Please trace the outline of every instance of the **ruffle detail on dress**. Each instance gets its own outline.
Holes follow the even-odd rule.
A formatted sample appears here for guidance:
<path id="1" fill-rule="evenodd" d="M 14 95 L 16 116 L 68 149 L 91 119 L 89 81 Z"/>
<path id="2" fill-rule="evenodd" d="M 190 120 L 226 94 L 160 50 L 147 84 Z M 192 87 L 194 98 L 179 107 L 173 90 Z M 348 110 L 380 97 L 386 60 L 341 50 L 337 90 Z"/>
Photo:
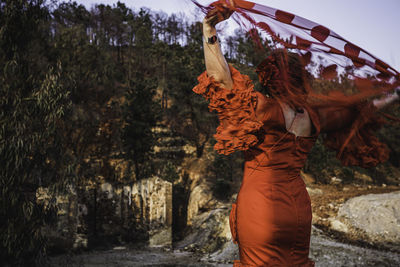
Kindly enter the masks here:
<path id="1" fill-rule="evenodd" d="M 372 102 L 363 102 L 357 106 L 358 115 L 351 126 L 328 134 L 325 140 L 325 145 L 337 151 L 337 158 L 346 166 L 360 166 L 366 168 L 373 167 L 380 163 L 385 162 L 389 157 L 389 150 L 386 144 L 380 142 L 375 135 L 377 130 L 381 128 L 385 121 L 382 117 L 378 115 L 377 109 Z"/>
<path id="2" fill-rule="evenodd" d="M 210 102 L 209 107 L 210 111 L 216 110 L 219 117 L 220 123 L 214 136 L 217 141 L 214 148 L 218 153 L 227 155 L 232 153 L 236 150 L 246 150 L 260 142 L 257 136 L 257 132 L 264 124 L 256 118 L 255 109 L 257 102 L 257 98 L 253 83 L 247 75 L 243 75 L 238 71 L 234 67 L 230 66 L 230 70 L 233 82 L 233 86 L 231 90 L 222 87 L 221 84 L 212 77 L 207 75 L 206 71 L 201 74 L 198 78 L 199 84 L 193 88 L 194 92 L 203 96 Z"/>

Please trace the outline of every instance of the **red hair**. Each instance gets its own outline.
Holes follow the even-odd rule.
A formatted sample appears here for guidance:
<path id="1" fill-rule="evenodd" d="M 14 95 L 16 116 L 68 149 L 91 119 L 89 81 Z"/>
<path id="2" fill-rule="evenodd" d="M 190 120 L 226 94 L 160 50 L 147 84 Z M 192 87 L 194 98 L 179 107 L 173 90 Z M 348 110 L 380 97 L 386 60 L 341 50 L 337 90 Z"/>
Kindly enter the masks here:
<path id="1" fill-rule="evenodd" d="M 289 52 L 285 49 L 276 49 L 264 60 L 258 65 L 256 70 L 262 87 L 267 90 L 270 95 L 285 102 L 294 108 L 304 106 L 307 97 L 310 91 L 310 87 L 308 83 L 308 77 L 309 75 L 299 55 L 295 53 Z"/>

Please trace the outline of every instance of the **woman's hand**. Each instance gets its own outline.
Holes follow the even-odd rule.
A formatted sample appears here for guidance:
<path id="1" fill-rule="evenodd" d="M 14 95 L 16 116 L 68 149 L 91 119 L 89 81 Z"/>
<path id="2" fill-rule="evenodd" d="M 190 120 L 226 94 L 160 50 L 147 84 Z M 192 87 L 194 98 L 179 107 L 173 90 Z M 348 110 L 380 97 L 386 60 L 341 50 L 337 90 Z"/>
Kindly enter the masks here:
<path id="1" fill-rule="evenodd" d="M 380 99 L 377 99 L 373 100 L 373 104 L 379 109 L 383 108 L 394 102 L 399 100 L 400 98 L 400 87 L 397 87 L 392 94 L 389 94 Z"/>
<path id="2" fill-rule="evenodd" d="M 225 2 L 224 4 L 215 6 L 215 8 L 210 11 L 209 12 L 206 16 L 203 21 L 203 24 L 207 25 L 211 27 L 215 27 L 215 25 L 222 21 L 226 20 L 231 16 L 233 12 L 228 6 Z M 234 2 L 231 0 L 229 1 L 231 6 L 234 6 Z"/>

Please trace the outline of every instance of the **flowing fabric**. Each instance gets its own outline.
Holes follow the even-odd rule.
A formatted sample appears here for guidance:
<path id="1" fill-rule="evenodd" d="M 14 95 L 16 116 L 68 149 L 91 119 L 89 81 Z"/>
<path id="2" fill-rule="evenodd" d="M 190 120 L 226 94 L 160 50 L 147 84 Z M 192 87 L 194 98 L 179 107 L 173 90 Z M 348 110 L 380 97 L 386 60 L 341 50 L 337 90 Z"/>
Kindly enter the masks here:
<path id="1" fill-rule="evenodd" d="M 232 18 L 242 27 L 248 30 L 257 40 L 257 30 L 267 33 L 273 39 L 289 49 L 294 49 L 305 53 L 301 54 L 309 61 L 314 53 L 322 57 L 327 62 L 327 66 L 321 73 L 327 78 L 333 78 L 336 70 L 336 64 L 342 67 L 353 67 L 358 70 L 360 70 L 360 74 L 354 76 L 361 78 L 364 82 L 365 74 L 373 75 L 373 80 L 381 82 L 382 90 L 389 90 L 394 88 L 399 85 L 400 73 L 392 67 L 365 50 L 354 44 L 348 41 L 333 31 L 326 27 L 297 15 L 263 5 L 241 0 L 221 0 L 213 3 L 208 6 L 203 6 L 195 1 L 192 1 L 206 13 L 215 8 L 223 10 L 227 8 L 234 12 Z M 364 91 L 367 84 L 363 83 Z"/>
<path id="2" fill-rule="evenodd" d="M 303 181 L 299 174 L 311 149 L 320 133 L 326 134 L 325 145 L 337 151 L 337 156 L 344 165 L 355 165 L 365 167 L 371 167 L 387 160 L 389 155 L 389 149 L 375 137 L 375 132 L 386 122 L 369 99 L 390 91 L 399 86 L 400 73 L 390 66 L 359 47 L 349 42 L 326 27 L 290 13 L 250 2 L 239 0 L 221 0 L 204 7 L 193 0 L 206 14 L 215 7 L 225 13 L 227 9 L 234 12 L 232 16 L 239 25 L 251 33 L 256 43 L 262 40 L 258 32 L 264 32 L 286 49 L 296 53 L 302 58 L 303 68 L 315 57 L 322 57 L 325 64 L 321 71 L 319 79 L 330 80 L 338 76 L 340 69 L 352 69 L 350 76 L 354 89 L 351 94 L 339 91 L 330 91 L 325 94 L 317 93 L 304 81 L 293 81 L 290 66 L 290 58 L 286 52 L 277 60 L 267 55 L 265 60 L 256 68 L 261 83 L 272 88 L 273 99 L 253 90 L 254 86 L 248 76 L 240 74 L 234 67 L 230 66 L 233 83 L 232 90 L 226 89 L 205 72 L 198 77 L 199 84 L 192 90 L 208 99 L 210 110 L 218 112 L 220 124 L 214 137 L 217 141 L 215 148 L 219 153 L 227 155 L 237 150 L 244 150 L 245 158 L 244 176 L 236 201 L 232 206 L 229 219 L 233 242 L 239 245 L 240 260 L 234 260 L 234 266 L 314 266 L 314 262 L 308 258 L 312 219 L 310 199 Z M 301 107 L 310 119 L 313 131 L 310 136 L 297 136 L 287 130 L 280 102 L 284 102 L 293 107 Z"/>
<path id="3" fill-rule="evenodd" d="M 274 96 L 287 103 L 292 107 L 297 106 L 314 109 L 328 106 L 342 108 L 358 105 L 363 101 L 372 97 L 379 97 L 386 93 L 390 92 L 400 85 L 400 73 L 395 69 L 358 46 L 346 40 L 335 32 L 324 26 L 297 15 L 256 3 L 240 0 L 220 0 L 204 6 L 193 0 L 192 1 L 206 14 L 215 7 L 225 13 L 227 9 L 234 13 L 230 16 L 243 28 L 251 34 L 256 43 L 261 43 L 259 32 L 263 32 L 287 49 L 298 54 L 302 59 L 304 70 L 312 59 L 318 57 L 325 65 L 321 69 L 318 79 L 323 80 L 331 80 L 337 78 L 340 70 L 350 69 L 354 70 L 347 73 L 353 87 L 351 91 L 341 92 L 336 89 L 322 93 L 314 91 L 307 82 L 301 85 L 307 90 L 307 97 L 302 99 L 297 87 L 291 84 L 288 77 L 292 75 L 286 62 L 277 65 L 271 64 L 273 60 L 269 56 L 260 64 L 257 69 L 261 83 L 269 84 L 280 83 L 277 88 L 285 93 Z M 325 145 L 337 150 L 337 157 L 346 165 L 356 165 L 355 160 L 347 160 L 344 154 L 349 153 L 362 155 L 365 150 L 365 142 L 360 142 L 362 125 L 367 124 L 371 114 L 365 108 L 349 128 L 345 135 L 341 132 L 329 134 Z M 376 140 L 375 144 L 379 144 L 383 152 L 385 146 Z M 333 138 L 340 139 L 341 143 L 332 141 Z M 378 161 L 374 164 L 362 165 L 370 167 L 376 165 Z M 345 148 L 351 144 L 354 148 Z M 353 144 L 364 144 L 358 147 Z M 367 147 L 373 147 L 371 142 Z M 371 154 L 372 148 L 367 149 Z"/>

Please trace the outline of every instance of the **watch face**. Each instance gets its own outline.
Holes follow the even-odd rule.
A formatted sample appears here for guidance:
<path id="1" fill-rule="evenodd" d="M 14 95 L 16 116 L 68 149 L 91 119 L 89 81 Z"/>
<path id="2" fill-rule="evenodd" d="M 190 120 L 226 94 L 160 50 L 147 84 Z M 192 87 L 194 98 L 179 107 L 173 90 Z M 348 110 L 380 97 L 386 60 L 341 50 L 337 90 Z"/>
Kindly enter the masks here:
<path id="1" fill-rule="evenodd" d="M 218 39 L 216 35 L 214 35 L 208 38 L 208 43 L 210 44 L 214 44 Z"/>

